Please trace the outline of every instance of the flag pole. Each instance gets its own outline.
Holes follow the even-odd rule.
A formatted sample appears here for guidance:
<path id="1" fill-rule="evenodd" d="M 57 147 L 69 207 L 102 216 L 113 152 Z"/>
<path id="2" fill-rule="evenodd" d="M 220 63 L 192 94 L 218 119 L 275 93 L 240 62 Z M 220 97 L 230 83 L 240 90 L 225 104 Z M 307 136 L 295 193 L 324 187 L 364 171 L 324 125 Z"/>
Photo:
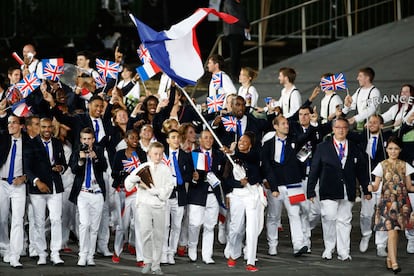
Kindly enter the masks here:
<path id="1" fill-rule="evenodd" d="M 205 125 L 207 129 L 211 132 L 214 138 L 220 147 L 221 148 L 224 146 L 217 136 L 214 131 L 208 123 L 204 117 L 200 112 L 195 105 L 193 101 L 185 90 L 177 84 L 176 84 L 181 90 L 189 102 L 190 104 L 199 116 L 202 121 Z M 228 153 L 225 153 L 226 156 L 230 162 L 234 167 L 235 163 Z"/>
<path id="2" fill-rule="evenodd" d="M 179 88 L 180 88 L 190 104 L 199 116 L 202 121 L 206 127 L 210 132 L 220 147 L 221 148 L 224 146 L 213 130 L 204 117 L 199 110 L 198 110 L 193 101 L 184 88 L 183 88 L 177 84 L 175 85 Z M 222 203 L 225 207 L 225 202 L 223 189 L 222 188 L 221 181 L 218 186 L 219 186 Z M 236 164 L 229 154 L 225 152 L 225 155 L 229 161 L 235 168 Z"/>
<path id="3" fill-rule="evenodd" d="M 144 88 L 146 94 L 147 88 L 143 80 L 140 78 L 142 84 Z"/>

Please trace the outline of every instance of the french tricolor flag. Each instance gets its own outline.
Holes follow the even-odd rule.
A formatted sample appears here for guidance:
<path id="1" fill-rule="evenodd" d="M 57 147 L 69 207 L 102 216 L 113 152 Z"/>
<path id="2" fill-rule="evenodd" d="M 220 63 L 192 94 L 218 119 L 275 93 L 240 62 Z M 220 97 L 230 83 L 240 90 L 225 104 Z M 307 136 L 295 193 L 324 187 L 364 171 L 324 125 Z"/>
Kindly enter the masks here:
<path id="1" fill-rule="evenodd" d="M 238 21 L 238 19 L 228 14 L 219 12 L 214 9 L 208 8 L 199 8 L 193 15 L 174 25 L 170 29 L 166 31 L 157 32 L 130 14 L 131 19 L 137 28 L 140 39 L 151 55 L 152 59 L 161 69 L 165 73 L 180 86 L 195 85 L 198 79 L 204 74 L 204 70 L 195 30 L 196 26 L 209 14 L 213 14 L 221 18 L 226 22 L 232 24 Z"/>
<path id="2" fill-rule="evenodd" d="M 208 171 L 207 163 L 206 161 L 206 157 L 204 153 L 200 152 L 192 152 L 192 156 L 194 167 L 194 169 L 198 170 L 207 171 Z"/>
<path id="3" fill-rule="evenodd" d="M 287 187 L 288 197 L 291 205 L 292 204 L 296 204 L 305 201 L 306 199 L 302 185 L 302 184 L 298 183 L 300 184 L 292 184 L 285 186 Z"/>
<path id="4" fill-rule="evenodd" d="M 142 81 L 145 81 L 151 78 L 159 72 L 160 72 L 160 68 L 156 65 L 154 61 L 150 60 L 150 61 L 145 63 L 141 66 L 137 67 L 136 70 L 140 77 Z"/>
<path id="5" fill-rule="evenodd" d="M 26 117 L 31 115 L 30 107 L 26 104 L 25 100 L 23 98 L 23 100 L 19 102 L 12 105 L 12 112 L 17 116 L 22 117 Z"/>

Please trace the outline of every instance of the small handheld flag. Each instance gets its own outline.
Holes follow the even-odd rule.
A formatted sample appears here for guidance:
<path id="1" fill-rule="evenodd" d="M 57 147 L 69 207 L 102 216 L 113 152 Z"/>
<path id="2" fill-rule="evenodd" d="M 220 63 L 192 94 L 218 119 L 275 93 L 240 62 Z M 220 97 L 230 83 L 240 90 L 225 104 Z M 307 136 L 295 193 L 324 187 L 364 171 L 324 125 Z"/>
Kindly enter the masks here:
<path id="1" fill-rule="evenodd" d="M 20 82 L 16 84 L 16 86 L 20 91 L 23 97 L 24 98 L 25 98 L 30 94 L 38 87 L 40 86 L 41 82 L 41 81 L 34 72 L 22 78 L 24 79 L 22 79 Z"/>
<path id="2" fill-rule="evenodd" d="M 219 72 L 212 75 L 212 80 L 214 89 L 219 90 L 221 87 L 222 89 L 222 72 Z"/>
<path id="3" fill-rule="evenodd" d="M 125 172 L 131 173 L 134 169 L 138 168 L 138 167 L 141 163 L 138 157 L 138 156 L 135 151 L 132 154 L 131 158 L 129 158 L 126 160 L 122 160 L 123 167 Z"/>
<path id="4" fill-rule="evenodd" d="M 206 161 L 206 155 L 201 152 L 194 152 L 193 150 L 192 155 L 192 157 L 194 166 L 195 167 L 193 168 L 197 170 L 208 171 L 208 168 L 206 166 L 207 162 Z"/>
<path id="5" fill-rule="evenodd" d="M 218 94 L 208 97 L 207 96 L 207 101 L 208 113 L 218 112 L 224 108 L 225 98 L 226 98 L 226 94 Z"/>
<path id="6" fill-rule="evenodd" d="M 151 61 L 152 59 L 150 54 L 147 48 L 142 44 L 141 43 L 138 49 L 137 48 L 137 53 L 142 63 L 146 63 Z"/>
<path id="7" fill-rule="evenodd" d="M 237 130 L 237 121 L 236 117 L 232 116 L 223 116 L 222 118 L 222 122 L 224 127 L 226 131 L 230 132 L 236 132 Z"/>
<path id="8" fill-rule="evenodd" d="M 43 64 L 43 76 L 47 79 L 54 81 L 58 81 L 59 80 L 59 76 L 63 74 L 64 72 L 64 66 L 54 65 L 50 63 L 45 63 L 47 64 Z"/>
<path id="9" fill-rule="evenodd" d="M 140 77 L 142 81 L 144 81 L 148 80 L 158 73 L 160 70 L 158 66 L 156 65 L 154 61 L 150 60 L 149 62 L 145 63 L 141 66 L 137 67 L 136 70 Z"/>
<path id="10" fill-rule="evenodd" d="M 117 79 L 119 68 L 119 64 L 111 61 L 100 59 L 96 59 L 96 67 L 99 73 L 101 73 L 104 78 L 108 78 Z"/>
<path id="11" fill-rule="evenodd" d="M 345 76 L 342 72 L 337 74 L 328 76 L 321 78 L 320 85 L 322 90 L 325 91 L 347 90 L 347 86 Z"/>

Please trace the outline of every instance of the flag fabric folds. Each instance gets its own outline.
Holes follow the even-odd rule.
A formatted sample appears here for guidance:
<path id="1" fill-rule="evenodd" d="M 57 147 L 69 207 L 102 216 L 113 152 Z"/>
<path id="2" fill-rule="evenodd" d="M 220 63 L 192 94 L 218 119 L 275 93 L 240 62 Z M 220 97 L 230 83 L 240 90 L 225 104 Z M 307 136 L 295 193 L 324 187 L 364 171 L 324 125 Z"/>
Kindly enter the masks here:
<path id="1" fill-rule="evenodd" d="M 220 90 L 218 89 L 222 88 L 222 72 L 217 72 L 219 73 L 212 74 L 212 78 L 213 86 L 215 90 Z"/>
<path id="2" fill-rule="evenodd" d="M 104 78 L 108 78 L 117 79 L 119 68 L 119 64 L 111 61 L 100 59 L 96 59 L 96 67 L 99 73 L 101 73 Z"/>
<path id="3" fill-rule="evenodd" d="M 305 201 L 306 199 L 302 185 L 300 183 L 298 184 L 292 184 L 285 186 L 287 187 L 288 197 L 291 204 L 296 204 Z"/>
<path id="4" fill-rule="evenodd" d="M 332 75 L 321 78 L 320 84 L 321 88 L 323 91 L 327 91 L 346 90 L 347 86 L 345 76 L 343 73 L 340 73 Z"/>
<path id="5" fill-rule="evenodd" d="M 12 112 L 17 116 L 22 117 L 26 117 L 31 115 L 30 107 L 26 104 L 25 100 L 24 99 L 21 101 L 13 104 L 11 108 L 12 108 Z"/>
<path id="6" fill-rule="evenodd" d="M 140 77 L 142 81 L 145 81 L 151 78 L 159 72 L 160 72 L 160 70 L 158 66 L 151 60 L 151 61 L 145 63 L 141 66 L 137 67 L 136 70 Z"/>
<path id="7" fill-rule="evenodd" d="M 237 130 L 237 118 L 233 116 L 223 116 L 222 118 L 222 122 L 224 127 L 226 131 L 230 132 L 236 132 Z"/>
<path id="8" fill-rule="evenodd" d="M 40 86 L 41 82 L 41 81 L 34 72 L 22 78 L 22 80 L 16 84 L 16 86 L 19 90 L 24 98 L 25 98 L 35 90 L 36 88 Z"/>
<path id="9" fill-rule="evenodd" d="M 97 75 L 98 76 L 94 77 L 95 83 L 97 89 L 104 87 L 106 84 L 107 83 L 105 78 L 102 77 L 101 74 L 97 74 Z"/>
<path id="10" fill-rule="evenodd" d="M 137 53 L 142 63 L 146 63 L 151 61 L 152 59 L 150 54 L 147 48 L 142 44 L 141 43 L 138 49 L 137 48 Z"/>
<path id="11" fill-rule="evenodd" d="M 134 169 L 138 168 L 138 167 L 141 163 L 138 156 L 136 152 L 134 151 L 132 154 L 131 158 L 129 158 L 126 160 L 122 160 L 123 167 L 125 172 L 131 173 Z"/>
<path id="12" fill-rule="evenodd" d="M 50 80 L 54 81 L 58 81 L 59 80 L 59 76 L 63 74 L 64 72 L 64 65 L 60 66 L 61 65 L 54 65 L 51 63 L 44 63 L 43 66 L 43 77 Z M 42 61 L 43 63 L 43 60 Z"/>
<path id="13" fill-rule="evenodd" d="M 131 19 L 137 27 L 138 33 L 141 40 L 144 45 L 149 51 L 153 60 L 160 68 L 165 73 L 180 86 L 194 85 L 200 77 L 204 74 L 204 70 L 195 30 L 196 26 L 209 14 L 213 14 L 221 18 L 228 23 L 236 23 L 238 19 L 228 14 L 219 12 L 210 8 L 199 8 L 193 15 L 174 25 L 170 29 L 166 31 L 157 32 L 130 14 Z"/>
<path id="14" fill-rule="evenodd" d="M 226 94 L 218 94 L 208 97 L 207 98 L 207 103 L 208 113 L 218 112 L 224 108 L 225 98 L 226 100 Z"/>
<path id="15" fill-rule="evenodd" d="M 198 170 L 207 171 L 208 171 L 208 168 L 206 166 L 207 162 L 206 161 L 206 157 L 204 153 L 200 152 L 194 152 L 194 151 L 192 152 L 192 156 L 194 167 L 194 169 Z"/>

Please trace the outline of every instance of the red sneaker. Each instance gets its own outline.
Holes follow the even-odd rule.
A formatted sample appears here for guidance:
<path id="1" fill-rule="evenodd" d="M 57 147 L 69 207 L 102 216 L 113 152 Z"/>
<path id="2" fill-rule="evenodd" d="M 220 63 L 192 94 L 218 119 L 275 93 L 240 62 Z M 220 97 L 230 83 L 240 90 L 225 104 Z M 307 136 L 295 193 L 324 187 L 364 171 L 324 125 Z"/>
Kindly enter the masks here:
<path id="1" fill-rule="evenodd" d="M 236 266 L 236 260 L 235 260 L 231 258 L 230 257 L 227 261 L 227 266 L 230 268 L 232 268 Z"/>
<path id="2" fill-rule="evenodd" d="M 131 255 L 136 255 L 136 251 L 135 247 L 134 247 L 130 245 L 128 245 L 128 250 Z"/>
<path id="3" fill-rule="evenodd" d="M 253 265 L 247 265 L 246 267 L 246 271 L 252 272 L 256 272 L 260 270 L 255 266 Z"/>
<path id="4" fill-rule="evenodd" d="M 120 257 L 118 256 L 114 253 L 112 257 L 112 262 L 116 264 L 118 264 L 120 261 Z"/>
<path id="5" fill-rule="evenodd" d="M 177 255 L 180 257 L 185 257 L 186 249 L 186 247 L 184 246 L 179 246 L 177 250 Z"/>
<path id="6" fill-rule="evenodd" d="M 145 266 L 145 265 L 143 261 L 137 261 L 136 264 L 136 266 L 141 268 Z"/>
<path id="7" fill-rule="evenodd" d="M 73 252 L 71 248 L 67 247 L 65 247 L 64 249 L 63 247 L 63 252 L 68 253 L 69 253 Z"/>

